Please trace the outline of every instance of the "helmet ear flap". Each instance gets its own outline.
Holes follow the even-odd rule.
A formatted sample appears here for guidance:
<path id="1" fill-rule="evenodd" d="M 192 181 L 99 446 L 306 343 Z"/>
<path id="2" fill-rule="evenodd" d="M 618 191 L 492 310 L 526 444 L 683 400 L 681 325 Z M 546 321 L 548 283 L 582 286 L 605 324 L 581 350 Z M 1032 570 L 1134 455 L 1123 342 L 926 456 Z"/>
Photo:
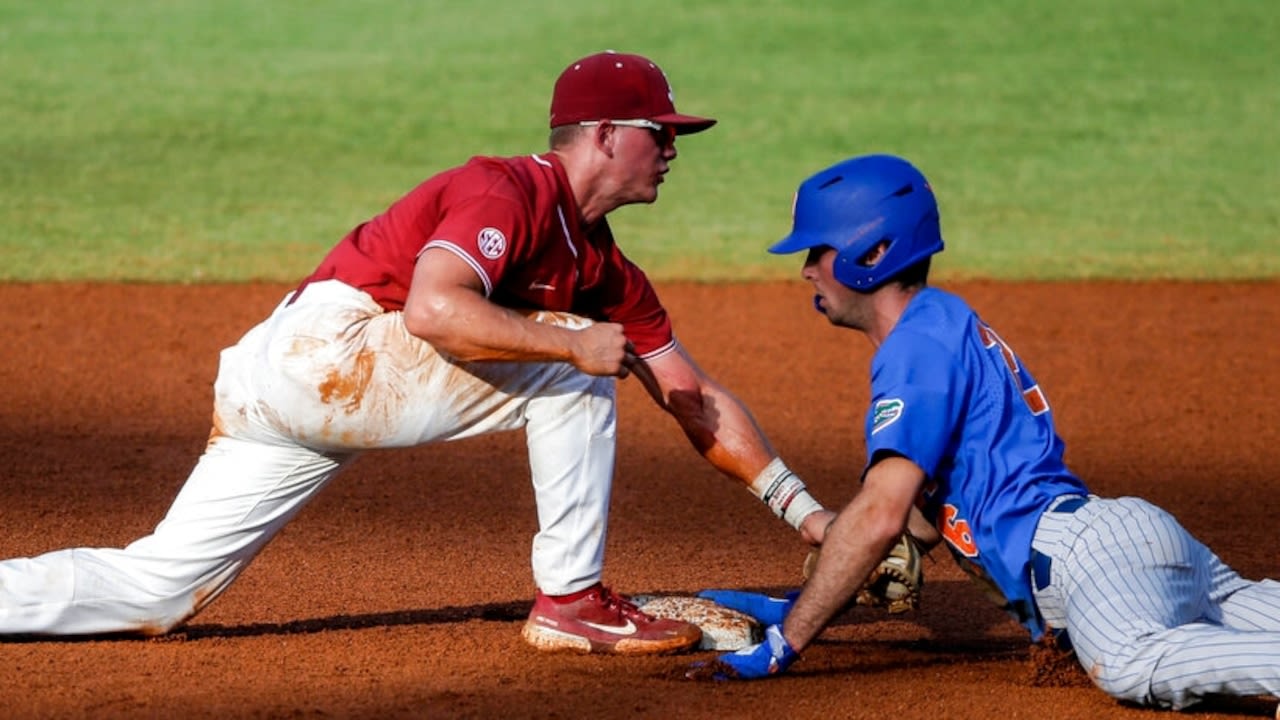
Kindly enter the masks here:
<path id="1" fill-rule="evenodd" d="M 833 275 L 837 281 L 849 288 L 856 289 L 859 281 L 860 273 L 852 253 L 845 249 L 838 251 L 833 264 Z"/>
<path id="2" fill-rule="evenodd" d="M 896 241 L 894 237 L 885 236 L 873 241 L 863 239 L 838 251 L 833 273 L 838 281 L 850 288 L 857 290 L 873 287 L 880 275 L 874 270 L 892 251 Z"/>

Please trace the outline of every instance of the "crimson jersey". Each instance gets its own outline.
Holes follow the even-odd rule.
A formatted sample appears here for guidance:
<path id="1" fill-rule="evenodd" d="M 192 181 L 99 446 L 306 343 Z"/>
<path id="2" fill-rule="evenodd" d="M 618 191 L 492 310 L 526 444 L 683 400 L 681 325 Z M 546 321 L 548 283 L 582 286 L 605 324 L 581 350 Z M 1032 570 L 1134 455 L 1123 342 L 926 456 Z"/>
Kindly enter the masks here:
<path id="1" fill-rule="evenodd" d="M 563 167 L 554 153 L 508 158 L 478 157 L 424 181 L 378 216 L 356 227 L 332 250 L 302 285 L 332 278 L 367 292 L 386 310 L 403 310 L 417 257 L 427 248 L 443 248 L 467 262 L 482 280 L 488 298 L 505 307 L 566 311 L 594 319 L 620 323 L 639 355 L 650 359 L 674 347 L 670 320 L 647 276 L 618 249 L 605 218 L 584 228 Z"/>

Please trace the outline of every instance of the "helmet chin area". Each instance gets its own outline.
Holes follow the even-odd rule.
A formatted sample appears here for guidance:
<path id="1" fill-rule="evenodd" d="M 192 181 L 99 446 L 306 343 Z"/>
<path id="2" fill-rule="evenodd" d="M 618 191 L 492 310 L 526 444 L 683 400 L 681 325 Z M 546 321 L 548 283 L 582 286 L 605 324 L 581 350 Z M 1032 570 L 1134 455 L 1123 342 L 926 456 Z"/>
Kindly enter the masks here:
<path id="1" fill-rule="evenodd" d="M 818 294 L 814 294 L 813 301 L 814 309 L 821 314 L 826 315 L 826 312 L 823 308 L 821 304 L 822 296 Z"/>

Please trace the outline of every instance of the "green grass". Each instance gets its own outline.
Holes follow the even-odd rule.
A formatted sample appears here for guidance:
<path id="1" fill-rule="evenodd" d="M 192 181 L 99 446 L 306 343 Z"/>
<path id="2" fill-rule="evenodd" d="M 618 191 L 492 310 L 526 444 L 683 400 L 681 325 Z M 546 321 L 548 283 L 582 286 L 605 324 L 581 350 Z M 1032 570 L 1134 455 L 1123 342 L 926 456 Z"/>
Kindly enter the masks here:
<path id="1" fill-rule="evenodd" d="M 949 277 L 1056 278 L 1124 277 L 1247 278 L 1280 276 L 1280 15 L 1264 0 L 995 1 L 975 2 L 862 0 L 657 2 L 489 2 L 181 0 L 34 2 L 0 0 L 0 267 L 0 280 L 96 279 L 161 281 L 292 280 L 306 273 L 341 235 L 427 176 L 476 154 L 516 154 L 545 149 L 548 94 L 557 72 L 578 56 L 609 47 L 650 55 L 668 70 L 682 110 L 719 117 L 718 128 L 680 141 L 680 156 L 656 206 L 621 208 L 612 221 L 623 248 L 658 278 L 729 279 L 793 277 L 797 259 L 768 257 L 762 248 L 787 231 L 791 193 L 806 175 L 850 155 L 887 150 L 920 164 L 939 193 L 948 248 L 934 266 Z"/>

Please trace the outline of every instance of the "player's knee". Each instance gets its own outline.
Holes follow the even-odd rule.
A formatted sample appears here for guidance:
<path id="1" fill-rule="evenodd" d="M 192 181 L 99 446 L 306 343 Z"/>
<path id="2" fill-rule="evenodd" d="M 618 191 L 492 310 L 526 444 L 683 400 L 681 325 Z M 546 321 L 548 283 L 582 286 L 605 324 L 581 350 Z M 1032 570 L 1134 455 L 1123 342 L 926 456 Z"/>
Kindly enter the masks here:
<path id="1" fill-rule="evenodd" d="M 205 607 L 213 598 L 213 594 L 201 589 L 166 587 L 152 589 L 146 596 L 135 603 L 138 613 L 137 632 L 143 635 L 152 636 L 164 635 L 181 627 Z"/>
<path id="2" fill-rule="evenodd" d="M 136 632 L 145 635 L 163 635 L 183 625 L 203 609 L 227 588 L 236 575 L 231 564 L 213 568 L 202 564 L 178 564 L 170 563 L 160 566 L 141 563 L 134 566 L 127 580 L 121 579 L 121 586 L 131 585 L 126 601 L 126 611 L 133 616 Z"/>
<path id="3" fill-rule="evenodd" d="M 158 614 L 139 620 L 135 630 L 138 634 L 149 637 L 163 636 L 177 629 L 189 619 L 190 615 L 177 616 L 161 614 Z"/>
<path id="4" fill-rule="evenodd" d="M 1110 654 L 1089 661 L 1081 660 L 1088 675 L 1097 687 L 1115 699 L 1146 706 L 1168 706 L 1167 699 L 1162 699 L 1153 687 L 1153 678 L 1159 658 L 1152 653 L 1139 651 L 1132 652 L 1127 647 L 1125 652 Z"/>

